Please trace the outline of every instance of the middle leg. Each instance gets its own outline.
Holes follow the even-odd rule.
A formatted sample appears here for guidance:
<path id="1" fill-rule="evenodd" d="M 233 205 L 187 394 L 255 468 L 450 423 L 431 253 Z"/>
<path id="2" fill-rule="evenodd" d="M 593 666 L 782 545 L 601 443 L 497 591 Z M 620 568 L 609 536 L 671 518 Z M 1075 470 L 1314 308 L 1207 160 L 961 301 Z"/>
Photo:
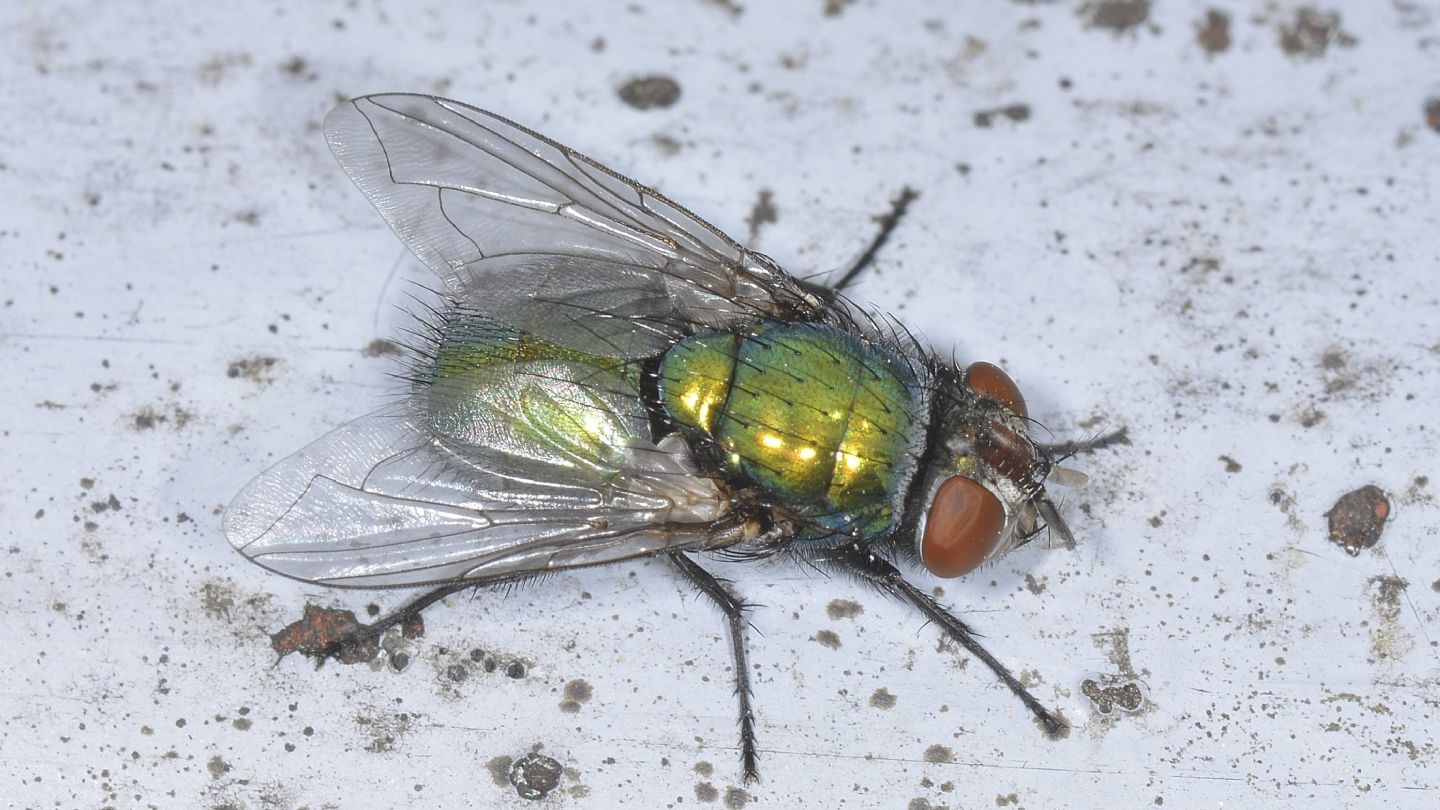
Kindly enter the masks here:
<path id="1" fill-rule="evenodd" d="M 739 701 L 740 719 L 740 745 L 744 780 L 749 783 L 758 779 L 757 755 L 747 653 L 744 637 L 746 604 L 726 590 L 719 580 L 683 552 L 673 552 L 667 556 L 688 581 L 705 594 L 724 612 L 728 621 L 735 667 L 736 692 Z"/>

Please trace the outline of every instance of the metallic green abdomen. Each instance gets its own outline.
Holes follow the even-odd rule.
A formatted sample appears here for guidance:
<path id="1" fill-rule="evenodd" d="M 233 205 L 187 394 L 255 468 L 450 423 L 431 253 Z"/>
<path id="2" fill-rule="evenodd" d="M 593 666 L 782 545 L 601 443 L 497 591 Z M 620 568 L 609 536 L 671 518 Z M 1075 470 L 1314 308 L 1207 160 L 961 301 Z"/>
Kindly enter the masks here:
<path id="1" fill-rule="evenodd" d="M 417 369 L 430 429 L 439 437 L 450 442 L 508 451 L 517 457 L 570 465 L 625 454 L 636 441 L 650 441 L 649 420 L 640 394 L 640 364 L 575 352 L 514 331 L 483 316 L 461 310 L 449 313 L 429 362 Z"/>
<path id="2" fill-rule="evenodd" d="M 766 323 L 745 334 L 701 333 L 680 341 L 663 358 L 660 370 L 661 404 L 694 438 L 713 441 L 728 472 L 747 478 L 817 525 L 812 537 L 837 533 L 868 537 L 888 530 L 924 445 L 928 398 L 909 363 L 883 346 L 863 341 L 839 329 L 825 325 Z"/>

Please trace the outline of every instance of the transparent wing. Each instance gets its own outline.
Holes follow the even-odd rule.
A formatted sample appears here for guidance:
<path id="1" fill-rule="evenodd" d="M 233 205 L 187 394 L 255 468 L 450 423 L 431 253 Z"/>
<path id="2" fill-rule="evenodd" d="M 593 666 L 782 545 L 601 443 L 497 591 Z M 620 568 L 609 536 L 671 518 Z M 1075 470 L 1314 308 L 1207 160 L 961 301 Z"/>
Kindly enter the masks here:
<path id="1" fill-rule="evenodd" d="M 618 357 L 650 356 L 697 328 L 730 326 L 820 305 L 768 259 L 749 251 L 680 206 L 576 152 L 499 116 L 454 101 L 421 95 L 393 94 L 361 97 L 340 105 L 325 118 L 326 137 L 337 160 L 411 250 L 442 277 L 462 302 L 517 329 L 563 346 Z"/>
<path id="2" fill-rule="evenodd" d="M 487 446 L 457 445 L 438 436 L 426 420 L 423 398 L 419 395 L 340 427 L 261 475 L 240 493 L 224 514 L 224 531 L 237 550 L 261 566 L 290 577 L 331 586 L 388 587 L 465 580 L 486 580 L 598 564 L 675 549 L 715 547 L 729 543 L 722 536 L 728 502 L 712 480 L 695 474 L 682 441 L 673 437 L 656 445 L 639 438 L 617 447 L 553 435 L 553 423 L 535 424 L 517 411 Z M 624 430 L 623 414 L 591 410 L 615 424 L 597 424 L 592 415 L 587 430 Z M 559 403 L 574 412 L 575 402 Z"/>

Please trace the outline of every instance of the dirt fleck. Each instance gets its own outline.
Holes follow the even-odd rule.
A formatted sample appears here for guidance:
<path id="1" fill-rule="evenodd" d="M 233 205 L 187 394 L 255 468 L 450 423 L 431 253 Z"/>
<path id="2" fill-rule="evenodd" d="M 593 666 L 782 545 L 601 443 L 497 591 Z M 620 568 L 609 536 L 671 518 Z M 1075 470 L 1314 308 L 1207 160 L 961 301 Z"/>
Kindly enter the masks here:
<path id="1" fill-rule="evenodd" d="M 1044 592 L 1047 586 L 1046 581 L 1049 578 L 1043 577 L 1037 579 L 1033 574 L 1025 573 L 1025 588 L 1031 593 L 1038 596 Z"/>
<path id="2" fill-rule="evenodd" d="M 869 703 L 872 707 L 883 710 L 888 710 L 896 706 L 897 698 L 886 689 L 882 687 L 875 690 L 869 699 Z"/>
<path id="3" fill-rule="evenodd" d="M 832 631 L 828 630 L 819 630 L 810 639 L 830 649 L 840 649 L 842 645 L 840 637 Z"/>
<path id="4" fill-rule="evenodd" d="M 844 599 L 834 599 L 829 602 L 826 608 L 827 614 L 831 620 L 848 619 L 853 619 L 864 613 L 863 606 L 856 602 Z"/>
<path id="5" fill-rule="evenodd" d="M 761 189 L 746 221 L 749 232 L 748 243 L 754 243 L 764 225 L 776 222 L 778 218 L 778 211 L 775 207 L 773 193 L 770 189 Z"/>
<path id="6" fill-rule="evenodd" d="M 1400 618 L 1403 596 L 1410 582 L 1397 576 L 1376 576 L 1369 579 L 1366 590 L 1370 596 L 1376 621 L 1370 632 L 1372 648 L 1371 652 L 1375 659 L 1397 660 L 1405 656 L 1414 646 L 1414 639 L 1401 625 Z"/>
<path id="7" fill-rule="evenodd" d="M 1340 546 L 1351 556 L 1358 556 L 1361 551 L 1376 545 L 1391 513 L 1391 505 L 1385 492 L 1374 485 L 1366 485 L 1340 497 L 1331 509 L 1325 513 L 1328 523 L 1330 541 Z"/>
<path id="8" fill-rule="evenodd" d="M 698 774 L 704 777 L 708 777 L 712 776 L 714 772 L 714 768 L 713 764 L 707 761 L 699 761 L 693 766 L 693 770 Z"/>
<path id="9" fill-rule="evenodd" d="M 1305 428 L 1312 428 L 1324 421 L 1326 417 L 1326 413 L 1322 410 L 1313 406 L 1308 406 L 1300 412 L 1297 418 L 1300 425 Z"/>
<path id="10" fill-rule="evenodd" d="M 1139 685 L 1133 681 L 1105 685 L 1094 679 L 1085 679 L 1081 686 L 1081 693 L 1089 699 L 1100 714 L 1109 715 L 1117 707 L 1127 712 L 1135 712 L 1144 705 L 1144 694 Z"/>
<path id="11" fill-rule="evenodd" d="M 496 786 L 503 787 L 509 785 L 509 773 L 513 761 L 512 757 L 501 755 L 493 758 L 486 763 L 486 768 Z"/>
<path id="12" fill-rule="evenodd" d="M 1426 99 L 1424 106 L 1424 117 L 1425 125 L 1433 131 L 1440 133 L 1440 97 L 1431 97 Z"/>
<path id="13" fill-rule="evenodd" d="M 1151 5 L 1150 0 L 1102 0 L 1098 2 L 1087 2 L 1079 8 L 1080 15 L 1085 18 L 1087 27 L 1108 29 L 1116 33 L 1127 32 L 1148 21 Z"/>
<path id="14" fill-rule="evenodd" d="M 1013 122 L 1018 123 L 1028 120 L 1031 115 L 1031 109 L 1028 104 L 1018 103 L 989 109 L 976 111 L 973 116 L 974 125 L 980 128 L 989 128 L 998 118 L 1003 117 Z"/>
<path id="15" fill-rule="evenodd" d="M 1202 49 L 1211 55 L 1222 53 L 1228 50 L 1231 44 L 1230 31 L 1230 16 L 1225 12 L 1211 8 L 1206 14 L 1204 22 L 1197 27 L 1197 40 Z"/>
<path id="16" fill-rule="evenodd" d="M 257 384 L 267 384 L 273 381 L 272 371 L 278 362 L 277 358 L 257 355 L 231 361 L 227 367 L 227 377 L 234 379 L 242 378 Z"/>
<path id="17" fill-rule="evenodd" d="M 252 57 L 245 53 L 224 53 L 213 56 L 201 65 L 198 71 L 199 78 L 203 83 L 212 85 L 219 84 L 233 69 L 249 67 L 252 63 Z"/>
<path id="18" fill-rule="evenodd" d="M 114 494 L 110 494 L 107 500 L 92 502 L 90 506 L 91 511 L 97 513 L 102 513 L 106 511 L 119 511 L 123 508 L 121 504 Z"/>
<path id="19" fill-rule="evenodd" d="M 660 75 L 650 75 L 631 79 L 619 88 L 618 93 L 621 99 L 635 109 L 645 110 L 670 107 L 679 99 L 681 91 L 679 84 L 671 77 Z"/>
<path id="20" fill-rule="evenodd" d="M 1241 464 L 1233 458 L 1227 455 L 1221 455 L 1217 458 L 1225 464 L 1225 471 L 1232 474 L 1240 472 L 1243 468 Z"/>
<path id="21" fill-rule="evenodd" d="M 364 627 L 350 610 L 320 608 L 312 604 L 307 604 L 301 619 L 287 626 L 271 636 L 271 647 L 282 656 L 295 652 L 320 661 L 326 656 L 326 650 Z M 379 651 L 379 639 L 372 637 L 361 643 L 340 644 L 336 659 L 345 664 L 368 662 L 376 657 Z"/>
<path id="22" fill-rule="evenodd" d="M 202 608 L 207 617 L 214 619 L 229 619 L 236 602 L 235 596 L 232 590 L 228 585 L 217 582 L 207 582 L 201 588 Z"/>
<path id="23" fill-rule="evenodd" d="M 593 687 L 586 681 L 582 679 L 573 679 L 565 684 L 563 691 L 564 698 L 559 705 L 561 711 L 568 713 L 578 713 L 583 705 L 591 700 L 593 696 Z"/>
<path id="24" fill-rule="evenodd" d="M 178 430 L 183 428 L 194 418 L 194 414 L 176 406 L 172 406 L 168 413 L 148 405 L 143 407 L 130 416 L 130 421 L 132 429 L 138 432 L 144 432 L 167 424 Z"/>
<path id="25" fill-rule="evenodd" d="M 283 72 L 296 79 L 308 82 L 317 80 L 318 75 L 303 57 L 296 55 L 280 64 L 279 69 Z"/>
<path id="26" fill-rule="evenodd" d="M 696 798 L 699 802 L 711 803 L 715 802 L 719 797 L 719 791 L 709 782 L 701 782 L 696 784 L 694 789 Z"/>
<path id="27" fill-rule="evenodd" d="M 509 770 L 508 780 L 520 797 L 532 800 L 542 799 L 558 786 L 562 772 L 562 766 L 554 758 L 533 752 L 525 755 L 514 761 Z"/>
<path id="28" fill-rule="evenodd" d="M 1322 57 L 1332 44 L 1341 47 L 1353 47 L 1359 40 L 1342 30 L 1339 13 L 1321 12 L 1311 7 L 1304 7 L 1297 10 L 1291 24 L 1281 27 L 1279 41 L 1281 49 L 1288 55 L 1310 59 Z"/>
<path id="29" fill-rule="evenodd" d="M 403 347 L 399 344 L 386 339 L 377 338 L 373 340 L 363 348 L 361 352 L 363 356 L 368 357 L 397 356 L 401 356 L 405 353 Z"/>
<path id="30" fill-rule="evenodd" d="M 727 789 L 724 798 L 724 806 L 729 810 L 739 810 L 745 806 L 752 798 L 751 794 L 740 788 L 731 787 Z"/>
<path id="31" fill-rule="evenodd" d="M 823 14 L 827 17 L 837 17 L 841 15 L 847 7 L 854 4 L 855 0 L 824 0 Z"/>
<path id="32" fill-rule="evenodd" d="M 1137 677 L 1133 665 L 1129 648 L 1129 632 L 1127 628 L 1117 628 L 1107 632 L 1093 634 L 1092 639 L 1096 647 L 1107 651 L 1107 656 L 1112 664 L 1121 675 L 1131 678 Z"/>
<path id="33" fill-rule="evenodd" d="M 953 763 L 955 760 L 955 755 L 953 750 L 947 746 L 938 744 L 934 744 L 926 748 L 923 754 L 924 761 L 931 763 Z"/>
<path id="34" fill-rule="evenodd" d="M 219 779 L 227 773 L 232 770 L 232 766 L 221 757 L 217 755 L 211 757 L 208 761 L 206 766 L 213 779 Z"/>
<path id="35" fill-rule="evenodd" d="M 147 431 L 166 420 L 166 415 L 160 414 L 153 408 L 149 405 L 145 405 L 140 411 L 135 411 L 135 416 L 130 418 L 137 431 Z"/>

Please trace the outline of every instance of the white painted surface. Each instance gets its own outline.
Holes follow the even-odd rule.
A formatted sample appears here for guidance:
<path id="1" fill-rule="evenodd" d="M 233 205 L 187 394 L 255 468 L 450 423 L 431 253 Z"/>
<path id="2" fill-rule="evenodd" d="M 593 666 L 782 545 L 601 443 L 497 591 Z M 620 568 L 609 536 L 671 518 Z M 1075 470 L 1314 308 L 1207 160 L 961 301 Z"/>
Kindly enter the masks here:
<path id="1" fill-rule="evenodd" d="M 548 802 L 567 806 L 990 807 L 1422 806 L 1435 800 L 1440 555 L 1434 402 L 1440 390 L 1440 134 L 1425 126 L 1424 101 L 1440 92 L 1440 13 L 1427 3 L 1346 2 L 1330 6 L 1354 41 L 1307 59 L 1280 46 L 1297 5 L 1225 2 L 1233 46 L 1208 56 L 1196 39 L 1207 5 L 1166 2 L 1128 32 L 1090 26 L 1077 3 L 842 4 L 833 17 L 818 3 L 663 3 L 493 4 L 9 3 L 0 12 L 0 421 L 3 631 L 0 792 L 12 807 L 329 807 L 532 806 L 489 774 L 486 763 L 541 747 L 570 770 Z M 254 473 L 385 397 L 391 365 L 362 351 L 403 324 L 404 277 L 424 278 L 327 154 L 318 122 L 339 97 L 385 90 L 435 91 L 506 114 L 662 189 L 741 239 L 759 190 L 772 189 L 779 216 L 752 243 L 800 274 L 844 266 L 903 183 L 924 195 L 858 292 L 960 356 L 1000 361 L 1021 383 L 1035 415 L 1065 437 L 1128 425 L 1135 445 L 1082 461 L 1093 482 L 1064 506 L 1081 542 L 1076 552 L 1024 550 L 976 578 L 944 584 L 945 595 L 1076 729 L 1061 743 L 1044 740 L 1009 695 L 909 611 L 851 584 L 776 565 L 713 565 L 758 604 L 752 641 L 764 781 L 740 794 L 728 657 L 720 617 L 656 563 L 585 572 L 432 610 L 405 672 L 271 659 L 267 635 L 300 615 L 303 605 L 392 606 L 404 595 L 327 591 L 269 576 L 231 551 L 219 531 L 219 510 Z M 1340 494 L 1368 482 L 1390 491 L 1395 513 L 1378 548 L 1351 559 L 1327 541 L 1324 514 Z M 1099 715 L 1080 689 L 1085 678 L 1123 675 L 1118 638 L 1150 702 L 1140 714 Z M 615 90 L 647 72 L 675 77 L 683 95 L 668 109 L 635 111 Z M 521 680 L 477 669 L 458 683 L 447 672 L 475 647 L 530 667 Z M 559 710 L 564 684 L 580 678 L 594 690 L 577 714 Z M 976 111 L 1028 104 L 1028 119 L 976 126 Z M 835 598 L 864 606 L 854 620 L 826 615 Z M 811 640 L 822 630 L 838 634 L 838 650 Z"/>

